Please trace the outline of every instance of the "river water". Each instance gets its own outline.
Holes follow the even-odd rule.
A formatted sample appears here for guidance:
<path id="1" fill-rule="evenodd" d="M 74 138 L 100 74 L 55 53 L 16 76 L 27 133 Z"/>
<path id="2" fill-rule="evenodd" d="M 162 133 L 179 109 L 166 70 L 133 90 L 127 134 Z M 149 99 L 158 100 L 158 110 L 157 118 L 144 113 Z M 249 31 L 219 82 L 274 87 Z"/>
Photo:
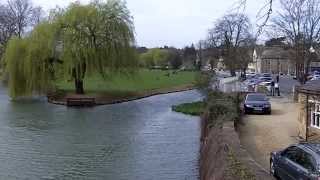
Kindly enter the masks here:
<path id="1" fill-rule="evenodd" d="M 41 100 L 27 100 L 18 103 L 9 101 L 6 88 L 0 87 L 0 179 L 90 179 L 131 180 L 191 180 L 198 179 L 198 170 L 200 126 L 199 118 L 176 113 L 171 111 L 171 105 L 195 101 L 201 99 L 199 92 L 193 91 L 156 96 L 126 103 L 83 109 L 70 108 L 46 103 L 45 99 Z"/>

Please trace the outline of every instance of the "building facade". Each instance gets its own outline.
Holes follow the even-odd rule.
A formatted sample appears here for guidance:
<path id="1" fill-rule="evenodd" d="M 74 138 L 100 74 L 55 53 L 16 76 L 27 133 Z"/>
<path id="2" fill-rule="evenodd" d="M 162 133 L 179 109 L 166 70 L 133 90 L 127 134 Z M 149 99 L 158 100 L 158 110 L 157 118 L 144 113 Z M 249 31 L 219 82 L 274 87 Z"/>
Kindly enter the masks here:
<path id="1" fill-rule="evenodd" d="M 253 60 L 255 67 L 255 72 L 258 73 L 265 73 L 280 74 L 284 74 L 288 75 L 291 74 L 295 74 L 295 68 L 296 70 L 295 63 L 291 60 L 290 55 L 290 50 L 280 46 L 275 46 L 271 47 L 264 47 L 259 51 L 255 50 L 253 56 Z"/>
<path id="2" fill-rule="evenodd" d="M 298 100 L 300 108 L 299 117 L 298 116 L 299 125 L 298 134 L 300 138 L 306 141 L 313 142 L 320 142 L 320 81 L 313 81 L 313 82 L 305 85 L 299 88 L 298 89 Z"/>

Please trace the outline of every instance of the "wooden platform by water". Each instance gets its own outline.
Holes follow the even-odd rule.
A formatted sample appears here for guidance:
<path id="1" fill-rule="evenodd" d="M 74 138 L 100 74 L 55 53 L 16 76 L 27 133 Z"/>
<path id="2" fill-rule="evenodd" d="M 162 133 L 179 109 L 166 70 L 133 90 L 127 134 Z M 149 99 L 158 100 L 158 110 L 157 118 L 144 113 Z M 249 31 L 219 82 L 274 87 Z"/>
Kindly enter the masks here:
<path id="1" fill-rule="evenodd" d="M 96 105 L 95 98 L 88 98 L 82 97 L 78 97 L 76 98 L 67 98 L 66 101 L 67 106 L 71 106 L 84 107 L 88 107 Z"/>

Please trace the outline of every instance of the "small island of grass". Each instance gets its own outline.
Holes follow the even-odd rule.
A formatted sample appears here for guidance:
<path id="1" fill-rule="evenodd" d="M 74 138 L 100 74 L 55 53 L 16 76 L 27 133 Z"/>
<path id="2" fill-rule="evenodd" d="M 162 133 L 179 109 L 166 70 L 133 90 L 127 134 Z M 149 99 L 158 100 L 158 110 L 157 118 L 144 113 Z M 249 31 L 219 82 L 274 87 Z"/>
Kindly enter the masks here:
<path id="1" fill-rule="evenodd" d="M 182 104 L 175 106 L 172 107 L 172 110 L 176 112 L 179 112 L 184 114 L 196 116 L 200 116 L 204 111 L 206 105 L 205 104 L 203 101 L 199 101 L 199 102 L 188 103 Z"/>

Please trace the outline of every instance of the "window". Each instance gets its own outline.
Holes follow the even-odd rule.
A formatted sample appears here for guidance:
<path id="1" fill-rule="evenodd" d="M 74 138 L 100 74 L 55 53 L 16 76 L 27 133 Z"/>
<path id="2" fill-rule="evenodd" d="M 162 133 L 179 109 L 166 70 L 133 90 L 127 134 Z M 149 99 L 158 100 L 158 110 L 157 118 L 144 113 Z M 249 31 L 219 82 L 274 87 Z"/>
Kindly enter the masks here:
<path id="1" fill-rule="evenodd" d="M 294 146 L 290 147 L 282 153 L 282 157 L 283 156 L 292 161 L 292 162 L 297 164 L 309 171 L 314 172 L 316 171 L 316 162 L 315 160 L 310 154 L 299 148 Z"/>
<path id="2" fill-rule="evenodd" d="M 302 151 L 298 154 L 300 154 L 300 159 L 299 157 L 298 164 L 300 165 L 306 169 L 312 172 L 315 172 L 316 170 L 316 162 L 314 158 L 308 153 L 302 150 L 299 151 Z"/>
<path id="3" fill-rule="evenodd" d="M 291 160 L 292 161 L 297 163 L 299 157 L 298 154 L 298 148 L 294 146 L 288 148 L 282 153 L 282 157 L 283 156 Z"/>
<path id="4" fill-rule="evenodd" d="M 314 106 L 315 104 L 314 109 L 311 110 L 311 126 L 316 128 L 320 129 L 320 103 L 318 102 L 314 104 Z"/>

